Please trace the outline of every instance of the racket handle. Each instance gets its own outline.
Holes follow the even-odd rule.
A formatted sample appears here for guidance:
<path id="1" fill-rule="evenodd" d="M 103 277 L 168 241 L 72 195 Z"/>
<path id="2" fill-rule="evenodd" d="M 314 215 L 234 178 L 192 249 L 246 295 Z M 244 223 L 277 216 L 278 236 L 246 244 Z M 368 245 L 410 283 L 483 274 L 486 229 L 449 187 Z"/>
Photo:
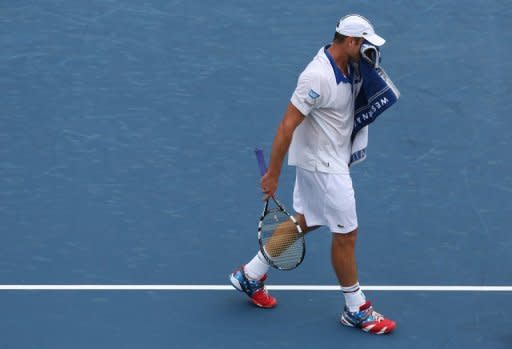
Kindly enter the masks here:
<path id="1" fill-rule="evenodd" d="M 261 176 L 264 176 L 267 171 L 267 168 L 265 162 L 263 151 L 262 149 L 256 148 L 255 151 L 256 156 L 260 170 Z"/>

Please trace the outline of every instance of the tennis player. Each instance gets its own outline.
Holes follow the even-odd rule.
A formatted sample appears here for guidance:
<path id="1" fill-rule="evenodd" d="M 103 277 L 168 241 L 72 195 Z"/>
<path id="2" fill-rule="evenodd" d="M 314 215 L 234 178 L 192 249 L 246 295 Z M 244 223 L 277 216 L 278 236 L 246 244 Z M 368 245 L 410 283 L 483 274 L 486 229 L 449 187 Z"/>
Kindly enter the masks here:
<path id="1" fill-rule="evenodd" d="M 296 166 L 296 177 L 293 196 L 293 204 L 297 220 L 304 232 L 308 232 L 320 226 L 327 226 L 332 233 L 332 264 L 345 299 L 345 306 L 340 318 L 342 324 L 376 334 L 389 333 L 395 329 L 395 322 L 377 313 L 360 288 L 355 257 L 355 246 L 358 230 L 355 198 L 349 168 L 351 153 L 351 136 L 354 124 L 354 102 L 362 82 L 356 75 L 352 64 L 360 61 L 360 48 L 365 40 L 374 45 L 381 46 L 386 41 L 375 33 L 373 26 L 366 18 L 355 14 L 342 17 L 337 24 L 332 43 L 321 48 L 299 77 L 297 85 L 275 135 L 268 170 L 261 180 L 261 187 L 267 198 L 276 192 L 283 161 L 287 152 L 289 165 Z M 266 291 L 264 284 L 269 266 L 260 251 L 253 259 L 230 275 L 230 280 L 235 288 L 246 293 L 257 306 L 267 308 L 276 306 L 277 300 Z"/>

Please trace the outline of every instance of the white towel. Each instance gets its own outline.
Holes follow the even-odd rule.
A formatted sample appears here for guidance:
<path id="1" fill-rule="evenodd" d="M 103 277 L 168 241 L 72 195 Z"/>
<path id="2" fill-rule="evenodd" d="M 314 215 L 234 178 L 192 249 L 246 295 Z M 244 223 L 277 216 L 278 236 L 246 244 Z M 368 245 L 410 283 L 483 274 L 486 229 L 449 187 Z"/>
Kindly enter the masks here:
<path id="1" fill-rule="evenodd" d="M 368 137 L 368 130 L 369 126 L 365 126 L 357 133 L 352 143 L 352 147 L 351 158 L 349 165 L 350 166 L 357 164 L 365 160 L 367 155 Z"/>

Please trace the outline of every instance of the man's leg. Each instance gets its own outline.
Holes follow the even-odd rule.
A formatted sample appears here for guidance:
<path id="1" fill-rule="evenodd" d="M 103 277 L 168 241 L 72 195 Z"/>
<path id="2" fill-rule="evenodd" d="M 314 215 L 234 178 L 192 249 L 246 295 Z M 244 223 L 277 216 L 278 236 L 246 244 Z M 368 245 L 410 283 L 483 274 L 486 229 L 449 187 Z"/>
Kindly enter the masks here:
<path id="1" fill-rule="evenodd" d="M 347 234 L 333 233 L 332 246 L 332 264 L 340 284 L 345 297 L 346 306 L 341 318 L 341 323 L 348 326 L 359 328 L 366 332 L 377 334 L 384 334 L 392 332 L 396 325 L 393 321 L 385 318 L 380 314 L 374 311 L 371 304 L 366 298 L 359 286 L 355 253 L 355 248 L 357 236 L 357 229 Z"/>
<path id="2" fill-rule="evenodd" d="M 345 302 L 348 309 L 353 312 L 358 310 L 366 301 L 365 295 L 361 290 L 358 282 L 357 267 L 355 255 L 355 248 L 357 237 L 357 228 L 351 232 L 345 234 L 339 233 L 333 233 L 332 248 L 331 254 L 332 264 L 345 298 Z"/>
<path id="3" fill-rule="evenodd" d="M 342 287 L 349 287 L 358 282 L 355 254 L 355 247 L 357 236 L 357 229 L 347 234 L 333 233 L 331 252 L 332 264 L 339 282 Z"/>
<path id="4" fill-rule="evenodd" d="M 257 280 L 263 277 L 269 270 L 270 266 L 264 257 L 261 252 L 258 252 L 249 263 L 246 264 L 244 268 L 246 274 L 250 279 Z M 305 218 L 303 214 L 295 214 L 295 218 L 299 224 L 303 233 L 310 232 L 318 227 L 309 227 L 307 226 Z M 292 225 L 291 228 L 295 229 L 295 225 Z"/>
<path id="5" fill-rule="evenodd" d="M 233 272 L 230 276 L 230 280 L 232 284 L 236 289 L 245 293 L 249 296 L 253 303 L 262 308 L 271 308 L 277 305 L 277 300 L 267 292 L 264 283 L 268 271 L 270 266 L 260 251 L 249 261 L 249 262 Z M 295 217 L 301 228 L 304 233 L 311 231 L 318 227 L 308 227 L 304 215 L 300 214 L 296 214 Z"/>
<path id="6" fill-rule="evenodd" d="M 304 234 L 308 233 L 318 228 L 320 226 L 308 226 L 306 222 L 305 216 L 302 214 L 298 214 L 298 213 L 294 216 L 295 218 L 299 224 Z"/>

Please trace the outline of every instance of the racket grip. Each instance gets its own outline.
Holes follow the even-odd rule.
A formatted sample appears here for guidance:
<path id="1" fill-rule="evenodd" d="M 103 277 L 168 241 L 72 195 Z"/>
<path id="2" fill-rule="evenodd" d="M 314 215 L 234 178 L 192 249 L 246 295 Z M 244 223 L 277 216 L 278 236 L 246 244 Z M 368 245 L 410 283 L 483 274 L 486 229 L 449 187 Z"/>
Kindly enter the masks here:
<path id="1" fill-rule="evenodd" d="M 260 170 L 261 176 L 264 176 L 267 171 L 267 168 L 265 162 L 263 151 L 262 149 L 256 148 L 255 151 L 256 156 Z"/>

